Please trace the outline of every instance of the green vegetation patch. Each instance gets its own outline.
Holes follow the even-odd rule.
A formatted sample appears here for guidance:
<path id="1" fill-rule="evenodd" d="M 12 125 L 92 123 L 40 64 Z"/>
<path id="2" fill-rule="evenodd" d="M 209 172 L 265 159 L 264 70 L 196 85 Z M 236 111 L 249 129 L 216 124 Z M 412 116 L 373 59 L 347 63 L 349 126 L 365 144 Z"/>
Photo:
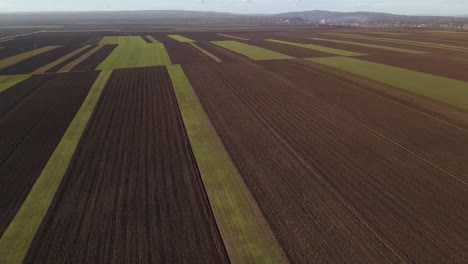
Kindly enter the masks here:
<path id="1" fill-rule="evenodd" d="M 105 70 L 123 68 L 143 67 L 154 66 L 171 65 L 171 60 L 163 44 L 159 43 L 146 43 L 140 36 L 132 36 L 128 37 L 119 37 L 118 41 L 118 45 L 114 50 L 96 69 Z"/>
<path id="2" fill-rule="evenodd" d="M 261 216 L 261 212 L 223 145 L 198 99 L 196 94 L 180 65 L 172 65 L 167 67 L 177 99 L 181 113 L 187 132 L 213 212 L 231 262 L 236 263 L 287 263 L 286 258 L 283 252 L 265 219 Z"/>
<path id="3" fill-rule="evenodd" d="M 358 42 L 347 41 L 321 38 L 309 38 L 313 40 L 314 40 L 331 42 L 344 44 L 360 46 L 378 49 L 393 51 L 398 52 L 413 54 L 426 54 L 427 52 L 420 51 L 408 49 L 399 48 L 386 46 L 376 45 Z"/>
<path id="4" fill-rule="evenodd" d="M 461 81 L 410 70 L 356 59 L 343 57 L 330 57 L 328 58 L 312 58 L 308 60 L 334 68 L 348 72 L 373 80 L 396 87 L 421 95 L 445 102 L 468 110 L 468 83 Z"/>
<path id="5" fill-rule="evenodd" d="M 3 69 L 8 67 L 25 60 L 32 57 L 49 51 L 58 48 L 62 46 L 47 46 L 42 48 L 41 48 L 22 53 L 5 59 L 0 61 L 0 69 Z"/>
<path id="6" fill-rule="evenodd" d="M 293 57 L 280 53 L 267 49 L 251 45 L 236 41 L 211 41 L 212 43 L 222 47 L 243 55 L 248 57 L 254 60 L 264 60 L 285 59 L 293 59 Z"/>
<path id="7" fill-rule="evenodd" d="M 226 34 L 218 34 L 218 35 L 230 38 L 242 40 L 248 41 L 250 39 L 235 36 Z"/>
<path id="8" fill-rule="evenodd" d="M 330 54 L 342 56 L 357 56 L 368 55 L 366 54 L 349 51 L 338 49 L 331 48 L 317 45 L 310 44 L 306 44 L 291 42 L 279 40 L 271 39 L 266 39 L 266 41 L 268 41 L 287 45 L 294 46 L 317 51 Z"/>
<path id="9" fill-rule="evenodd" d="M 448 50 L 468 52 L 468 48 L 463 47 L 436 43 L 417 41 L 405 39 L 388 38 L 376 37 L 372 37 L 359 35 L 349 34 L 332 34 L 334 35 L 342 37 L 349 38 L 365 40 L 378 41 L 392 43 L 411 45 L 416 46 L 436 48 Z M 329 33 L 327 34 L 331 34 L 333 33 Z"/>
<path id="10" fill-rule="evenodd" d="M 17 84 L 30 77 L 30 75 L 6 75 L 4 76 L 0 76 L 0 93 L 9 88 Z"/>
<path id="11" fill-rule="evenodd" d="M 195 42 L 195 41 L 186 37 L 179 35 L 166 35 L 169 37 L 175 40 L 180 42 L 187 43 Z"/>
<path id="12" fill-rule="evenodd" d="M 31 190 L 23 204 L 3 235 L 0 240 L 0 263 L 21 264 L 35 235 L 47 211 L 67 169 L 81 137 L 87 125 L 89 119 L 107 82 L 111 75 L 112 71 L 103 71 L 96 80 L 78 112 L 67 129 L 65 133 Z"/>
<path id="13" fill-rule="evenodd" d="M 103 37 L 99 43 L 99 45 L 106 45 L 113 44 L 111 45 L 119 44 L 119 37 L 117 36 L 107 36 Z"/>

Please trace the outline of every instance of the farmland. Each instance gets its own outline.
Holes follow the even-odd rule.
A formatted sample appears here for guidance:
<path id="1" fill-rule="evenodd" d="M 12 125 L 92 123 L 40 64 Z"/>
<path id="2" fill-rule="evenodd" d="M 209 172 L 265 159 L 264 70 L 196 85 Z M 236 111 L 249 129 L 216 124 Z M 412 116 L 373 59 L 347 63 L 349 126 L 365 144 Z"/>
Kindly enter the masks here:
<path id="1" fill-rule="evenodd" d="M 298 28 L 291 30 L 271 27 L 254 30 L 229 30 L 198 28 L 191 30 L 151 30 L 131 25 L 132 29 L 84 31 L 66 31 L 60 27 L 29 34 L 11 34 L 0 46 L 0 263 L 354 263 L 465 263 L 468 257 L 468 55 L 467 32 L 406 29 Z"/>

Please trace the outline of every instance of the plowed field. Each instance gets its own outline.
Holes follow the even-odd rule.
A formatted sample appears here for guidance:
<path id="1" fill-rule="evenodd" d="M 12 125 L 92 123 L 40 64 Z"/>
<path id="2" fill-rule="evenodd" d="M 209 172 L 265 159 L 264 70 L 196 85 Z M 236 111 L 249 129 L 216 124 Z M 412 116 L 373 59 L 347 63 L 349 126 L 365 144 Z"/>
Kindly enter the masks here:
<path id="1" fill-rule="evenodd" d="M 180 115 L 167 71 L 164 67 L 147 68 L 115 71 L 104 91 L 55 199 L 30 249 L 26 262 L 43 263 L 85 262 L 92 263 L 227 263 L 226 254 L 210 209 Z"/>
<path id="2" fill-rule="evenodd" d="M 211 119 L 271 225 L 292 261 L 343 262 L 392 262 L 396 261 L 434 263 L 447 262 L 458 262 L 467 257 L 468 237 L 464 235 L 468 219 L 462 204 L 467 202 L 465 185 L 431 161 L 404 147 L 352 115 L 306 90 L 321 85 L 320 78 L 308 77 L 311 86 L 301 86 L 290 83 L 257 67 L 244 64 L 225 64 L 215 66 L 185 66 L 186 70 Z M 288 151 L 279 157 L 288 161 L 283 165 L 275 156 L 279 151 L 273 142 L 280 145 Z M 358 229 L 343 231 L 339 231 L 340 224 Z M 301 167 L 306 171 L 301 174 L 289 170 Z M 270 137 L 271 141 L 262 146 L 258 144 Z M 332 198 L 320 198 L 317 193 L 323 193 Z M 277 173 L 270 172 L 274 165 L 279 168 Z M 445 128 L 442 124 L 437 133 L 443 133 Z M 269 160 L 270 167 L 260 168 Z M 324 228 L 310 227 L 315 224 Z"/>
<path id="3" fill-rule="evenodd" d="M 3 233 L 26 197 L 39 174 L 62 137 L 69 124 L 78 110 L 92 84 L 97 76 L 96 72 L 35 76 L 15 86 L 0 94 L 0 102 L 7 102 L 0 105 L 0 197 L 0 235 Z"/>

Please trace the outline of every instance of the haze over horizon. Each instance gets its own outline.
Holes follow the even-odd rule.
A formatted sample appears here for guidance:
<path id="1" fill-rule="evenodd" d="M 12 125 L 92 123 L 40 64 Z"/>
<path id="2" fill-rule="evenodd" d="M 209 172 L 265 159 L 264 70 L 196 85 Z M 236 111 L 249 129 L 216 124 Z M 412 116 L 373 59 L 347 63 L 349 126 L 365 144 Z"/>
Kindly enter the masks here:
<path id="1" fill-rule="evenodd" d="M 359 1 L 353 0 L 183 0 L 161 1 L 142 0 L 140 1 L 118 0 L 108 1 L 108 0 L 97 2 L 93 0 L 83 0 L 79 1 L 65 0 L 46 0 L 46 5 L 43 0 L 17 0 L 11 2 L 0 0 L 0 12 L 25 12 L 48 11 L 112 11 L 135 10 L 173 10 L 226 12 L 246 14 L 270 14 L 287 12 L 317 10 L 324 10 L 346 12 L 360 11 L 381 12 L 408 15 L 452 15 L 454 16 L 468 14 L 468 0 L 414 0 L 410 1 L 404 0 L 363 0 Z"/>

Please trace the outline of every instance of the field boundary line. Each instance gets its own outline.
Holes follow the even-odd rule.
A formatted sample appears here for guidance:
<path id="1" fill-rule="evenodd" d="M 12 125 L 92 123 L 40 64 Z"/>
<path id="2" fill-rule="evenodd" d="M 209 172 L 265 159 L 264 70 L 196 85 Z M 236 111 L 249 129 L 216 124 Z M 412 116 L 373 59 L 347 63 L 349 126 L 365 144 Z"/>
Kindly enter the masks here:
<path id="1" fill-rule="evenodd" d="M 40 68 L 35 70 L 32 74 L 41 74 L 45 73 L 50 69 L 59 64 L 65 61 L 84 50 L 92 46 L 90 45 L 86 45 L 73 51 L 64 56 L 59 59 Z"/>
<path id="2" fill-rule="evenodd" d="M 290 263 L 249 190 L 231 159 L 211 122 L 205 112 L 191 84 L 180 65 L 167 66 L 172 82 L 183 121 L 202 179 L 217 224 L 230 259 L 231 263 Z"/>
<path id="3" fill-rule="evenodd" d="M 7 59 L 0 60 L 0 70 L 1 70 L 33 57 L 41 54 L 58 48 L 63 46 L 47 46 L 40 48 L 36 49 L 6 58 Z"/>
<path id="4" fill-rule="evenodd" d="M 340 82 L 349 85 L 353 87 L 364 91 L 375 96 L 403 107 L 413 111 L 430 118 L 434 120 L 442 123 L 457 129 L 466 133 L 468 133 L 468 130 L 444 120 L 441 119 L 409 106 L 392 99 L 379 94 L 370 90 L 373 88 L 367 89 L 347 80 L 346 78 L 343 79 L 339 77 L 332 73 L 325 73 L 318 69 L 305 66 L 302 64 L 294 63 L 297 65 L 307 70 L 315 72 L 328 77 L 331 77 Z M 307 63 L 310 61 L 301 59 Z M 360 76 L 356 75 L 357 78 L 363 78 Z M 362 84 L 367 87 L 370 85 Z"/>
<path id="5" fill-rule="evenodd" d="M 81 56 L 63 67 L 63 68 L 58 71 L 58 73 L 61 73 L 68 72 L 72 71 L 74 67 L 75 67 L 86 59 L 93 55 L 93 54 L 105 46 L 103 45 L 98 45 Z"/>
<path id="6" fill-rule="evenodd" d="M 209 57 L 215 61 L 219 63 L 220 62 L 221 62 L 223 61 L 216 56 L 204 49 L 200 47 L 196 44 L 193 42 L 188 43 L 195 48 Z"/>
<path id="7" fill-rule="evenodd" d="M 79 110 L 67 129 L 64 135 L 51 156 L 49 160 L 34 184 L 30 192 L 12 221 L 0 239 L 0 263 L 17 264 L 22 263 L 32 241 L 45 216 L 66 171 L 74 153 L 84 132 L 90 118 L 105 86 L 113 71 L 102 71 L 95 81 Z"/>

